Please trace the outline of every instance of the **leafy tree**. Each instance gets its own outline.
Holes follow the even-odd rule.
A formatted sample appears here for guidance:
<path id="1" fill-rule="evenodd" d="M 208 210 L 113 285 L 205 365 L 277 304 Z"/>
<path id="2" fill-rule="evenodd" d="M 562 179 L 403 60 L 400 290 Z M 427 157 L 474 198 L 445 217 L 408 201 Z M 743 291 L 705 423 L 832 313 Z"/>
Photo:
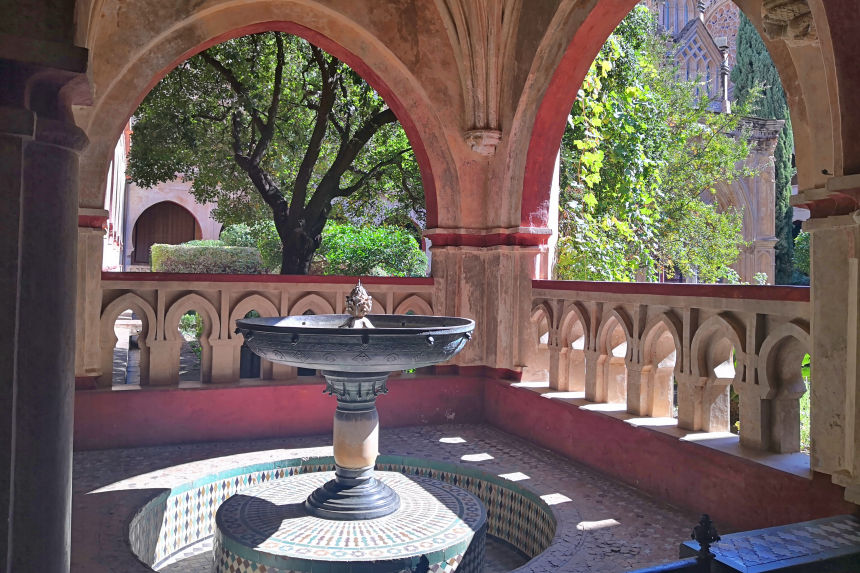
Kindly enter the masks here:
<path id="1" fill-rule="evenodd" d="M 796 271 L 807 277 L 810 275 L 810 234 L 805 231 L 801 231 L 794 240 L 794 261 Z"/>
<path id="2" fill-rule="evenodd" d="M 372 88 L 343 63 L 300 38 L 274 32 L 244 36 L 213 47 L 179 65 L 155 86 L 135 113 L 129 164 L 130 178 L 143 187 L 180 177 L 193 180 L 192 192 L 199 202 L 217 201 L 214 217 L 224 223 L 247 223 L 253 228 L 260 220 L 271 220 L 283 251 L 280 266 L 282 274 L 306 274 L 328 218 L 337 212 L 368 211 L 385 220 L 405 211 L 420 223 L 424 212 L 423 191 L 411 147 L 393 112 Z"/>
<path id="3" fill-rule="evenodd" d="M 712 114 L 708 101 L 697 96 L 696 84 L 677 80 L 676 68 L 668 63 L 665 51 L 666 39 L 658 33 L 653 15 L 645 7 L 637 7 L 626 17 L 605 44 L 587 74 L 570 115 L 562 143 L 562 207 L 557 276 L 570 279 L 630 281 L 643 273 L 652 281 L 661 273 L 671 276 L 676 272 L 695 274 L 704 282 L 723 278 L 737 258 L 741 242 L 741 216 L 733 211 L 719 213 L 713 201 L 714 181 L 729 181 L 746 172 L 740 165 L 749 153 L 746 138 L 731 135 L 738 131 L 740 114 Z"/>
<path id="4" fill-rule="evenodd" d="M 396 227 L 374 226 L 357 226 L 329 221 L 324 232 L 322 243 L 315 260 L 315 264 L 322 275 L 426 276 L 428 261 L 415 238 L 405 231 Z"/>
<path id="5" fill-rule="evenodd" d="M 736 97 L 740 100 L 747 98 L 751 92 L 759 91 L 761 95 L 752 107 L 752 113 L 762 118 L 785 119 L 785 124 L 779 136 L 775 153 L 775 181 L 776 185 L 775 200 L 776 236 L 778 241 L 775 248 L 775 284 L 791 284 L 793 269 L 793 210 L 790 204 L 791 182 L 794 171 L 792 164 L 793 134 L 786 97 L 779 75 L 767 49 L 758 32 L 742 13 L 737 38 L 737 61 L 732 73 Z"/>

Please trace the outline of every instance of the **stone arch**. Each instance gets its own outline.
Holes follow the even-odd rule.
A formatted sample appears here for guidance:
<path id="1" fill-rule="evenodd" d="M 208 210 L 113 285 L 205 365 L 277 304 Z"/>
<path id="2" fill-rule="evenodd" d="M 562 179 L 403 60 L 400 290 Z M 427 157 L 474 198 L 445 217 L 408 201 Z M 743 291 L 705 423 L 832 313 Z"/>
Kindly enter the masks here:
<path id="1" fill-rule="evenodd" d="M 207 300 L 198 294 L 192 293 L 184 296 L 173 303 L 166 312 L 163 337 L 165 341 L 178 340 L 179 336 L 177 328 L 181 316 L 192 309 L 204 314 L 205 322 L 203 336 L 207 340 L 220 338 L 220 317 L 214 306 Z"/>
<path id="2" fill-rule="evenodd" d="M 729 315 L 717 315 L 708 319 L 697 328 L 691 342 L 691 370 L 693 375 L 700 378 L 710 378 L 723 381 L 726 385 L 740 383 L 744 376 L 745 360 L 744 329 L 738 325 Z M 736 359 L 737 366 L 733 365 Z"/>
<path id="3" fill-rule="evenodd" d="M 691 377 L 685 378 L 679 387 L 678 404 L 679 426 L 689 429 L 713 432 L 726 432 L 730 430 L 731 409 L 730 386 L 734 385 L 737 390 L 745 377 L 746 360 L 744 343 L 745 337 L 744 329 L 727 313 L 706 319 L 696 330 L 693 336 L 690 349 Z"/>
<path id="4" fill-rule="evenodd" d="M 585 352 L 591 349 L 590 330 L 591 321 L 588 311 L 581 302 L 574 302 L 566 306 L 560 321 L 559 334 L 560 349 L 559 364 L 559 378 L 558 389 L 564 391 L 583 391 L 585 388 L 587 372 L 586 373 L 587 364 Z"/>
<path id="5" fill-rule="evenodd" d="M 638 385 L 628 384 L 628 410 L 632 413 L 657 417 L 669 417 L 673 415 L 675 399 L 674 382 L 675 372 L 681 368 L 684 354 L 681 339 L 682 325 L 680 320 L 674 313 L 663 312 L 650 318 L 646 324 L 641 340 L 638 363 L 641 368 Z"/>
<path id="6" fill-rule="evenodd" d="M 329 302 L 322 297 L 316 294 L 308 294 L 294 303 L 289 312 L 290 315 L 301 315 L 306 314 L 309 310 L 313 314 L 334 314 L 334 310 Z"/>
<path id="7" fill-rule="evenodd" d="M 526 381 L 548 381 L 550 374 L 550 347 L 553 342 L 553 310 L 547 301 L 540 301 L 532 307 L 526 329 L 526 339 L 521 343 L 524 347 L 524 365 L 522 379 Z"/>
<path id="8" fill-rule="evenodd" d="M 627 363 L 632 357 L 634 342 L 632 334 L 632 321 L 627 311 L 620 307 L 605 312 L 601 323 L 597 331 L 596 341 L 597 359 L 593 392 L 586 387 L 586 398 L 598 402 L 623 403 L 627 402 Z"/>
<path id="9" fill-rule="evenodd" d="M 433 310 L 428 302 L 416 295 L 411 295 L 402 301 L 396 308 L 393 314 L 408 314 L 411 310 L 414 314 L 423 315 L 433 315 Z"/>
<path id="10" fill-rule="evenodd" d="M 545 227 L 548 223 L 554 165 L 567 118 L 580 85 L 600 47 L 624 16 L 637 4 L 637 0 L 600 0 L 560 6 L 542 41 L 530 70 L 530 77 L 517 104 L 511 128 L 511 135 L 503 181 L 510 185 L 512 194 L 521 188 L 520 226 Z M 789 47 L 783 40 L 770 40 L 763 32 L 761 3 L 751 0 L 735 0 L 762 35 L 778 70 L 788 98 L 795 135 L 800 189 L 824 187 L 827 176 L 822 173 L 822 166 L 833 166 L 833 173 L 842 174 L 841 133 L 847 133 L 840 124 L 839 97 L 844 92 L 841 85 L 837 95 L 834 79 L 832 45 L 822 41 L 817 64 L 813 65 L 807 52 L 803 57 L 804 65 L 795 63 L 795 52 L 802 48 Z M 855 21 L 854 15 L 845 13 L 842 19 L 850 27 Z M 853 159 L 860 166 L 860 141 Z M 850 99 L 860 101 L 859 90 L 854 90 Z M 827 11 L 843 11 L 847 8 L 827 6 Z M 819 21 L 819 11 L 817 6 L 812 10 Z M 821 20 L 827 22 L 829 14 L 821 14 Z M 846 61 L 844 69 L 851 69 Z"/>
<path id="11" fill-rule="evenodd" d="M 79 36 L 86 37 L 90 54 L 90 72 L 94 95 L 92 107 L 77 115 L 91 143 L 81 158 L 82 206 L 100 207 L 103 203 L 101 195 L 110 154 L 125 124 L 139 103 L 157 81 L 182 61 L 211 46 L 238 36 L 265 31 L 281 31 L 303 37 L 345 62 L 373 86 L 395 113 L 406 131 L 418 162 L 426 195 L 427 227 L 437 226 L 438 205 L 455 214 L 458 209 L 458 196 L 446 190 L 458 188 L 457 173 L 443 127 L 428 98 L 426 90 L 404 62 L 383 40 L 354 19 L 316 1 L 226 0 L 213 2 L 201 9 L 165 1 L 158 3 L 127 3 L 120 9 L 114 5 L 120 0 L 104 0 L 80 26 Z M 118 36 L 126 39 L 120 47 L 115 46 Z M 447 194 L 442 200 L 437 200 L 437 190 Z"/>
<path id="12" fill-rule="evenodd" d="M 198 218 L 194 211 L 180 201 L 168 200 L 156 200 L 149 202 L 136 213 L 130 217 L 131 241 L 132 252 L 130 256 L 132 264 L 146 264 L 150 262 L 149 255 L 149 247 L 157 242 L 172 244 L 179 244 L 202 237 L 202 227 Z M 160 237 L 144 236 L 146 233 L 161 230 Z M 194 201 L 190 195 L 184 202 Z M 151 225 L 157 220 L 161 223 L 155 223 L 155 230 Z M 145 250 L 145 255 L 140 253 Z"/>
<path id="13" fill-rule="evenodd" d="M 112 383 L 113 361 L 113 352 L 117 342 L 114 325 L 119 314 L 127 309 L 131 309 L 141 317 L 142 327 L 138 342 L 140 349 L 140 385 L 147 385 L 149 381 L 149 365 L 150 347 L 155 339 L 156 331 L 156 315 L 151 305 L 139 296 L 133 293 L 125 293 L 110 303 L 103 309 L 100 319 L 100 355 L 102 371 L 98 381 L 100 386 L 109 387 Z"/>
<path id="14" fill-rule="evenodd" d="M 251 294 L 242 299 L 236 304 L 231 312 L 228 325 L 228 332 L 229 338 L 239 338 L 243 335 L 234 333 L 236 326 L 236 320 L 243 318 L 250 310 L 255 310 L 260 313 L 261 317 L 275 317 L 279 316 L 279 312 L 273 303 L 268 299 L 259 294 Z"/>
<path id="15" fill-rule="evenodd" d="M 279 311 L 271 301 L 263 296 L 255 293 L 247 296 L 236 304 L 230 314 L 227 333 L 230 339 L 244 342 L 244 337 L 240 334 L 234 332 L 236 328 L 236 321 L 242 318 L 249 312 L 253 310 L 257 311 L 261 317 L 279 317 Z M 235 344 L 233 350 L 234 380 L 241 377 L 243 362 L 243 344 Z M 273 362 L 260 358 L 260 379 L 271 379 L 273 375 Z M 245 360 L 249 359 L 249 350 L 245 347 Z"/>
<path id="16" fill-rule="evenodd" d="M 169 382 L 179 383 L 179 371 L 180 349 L 182 345 L 178 330 L 180 319 L 187 311 L 194 310 L 204 317 L 204 328 L 200 339 L 201 353 L 200 359 L 201 381 L 205 383 L 212 381 L 212 371 L 213 341 L 219 339 L 221 334 L 219 313 L 210 302 L 198 294 L 192 293 L 184 296 L 173 303 L 166 312 L 163 333 L 164 340 L 171 343 L 170 356 L 171 363 L 176 365 L 176 370 L 171 369 Z"/>
<path id="17" fill-rule="evenodd" d="M 760 350 L 757 370 L 759 391 L 749 398 L 753 400 L 759 398 L 760 402 L 752 404 L 761 406 L 767 412 L 762 412 L 753 407 L 746 417 L 743 405 L 741 411 L 741 427 L 744 432 L 747 417 L 753 418 L 749 422 L 761 424 L 762 419 L 769 422 L 768 427 L 757 428 L 757 442 L 763 442 L 767 449 L 780 453 L 790 453 L 800 451 L 800 399 L 808 390 L 802 374 L 801 364 L 804 357 L 812 349 L 808 325 L 791 322 L 782 325 L 773 330 L 765 340 Z"/>

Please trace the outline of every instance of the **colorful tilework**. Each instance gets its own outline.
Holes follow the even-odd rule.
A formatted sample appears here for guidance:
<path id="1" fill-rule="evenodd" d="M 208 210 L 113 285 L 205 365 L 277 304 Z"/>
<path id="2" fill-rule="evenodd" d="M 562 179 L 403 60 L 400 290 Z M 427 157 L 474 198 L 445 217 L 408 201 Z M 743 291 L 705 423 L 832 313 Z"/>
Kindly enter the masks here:
<path id="1" fill-rule="evenodd" d="M 162 568 L 190 546 L 212 535 L 215 528 L 215 516 L 218 506 L 233 495 L 246 488 L 279 480 L 289 476 L 334 470 L 333 459 L 329 457 L 295 458 L 257 464 L 219 472 L 173 488 L 150 502 L 132 519 L 129 530 L 129 539 L 136 556 L 157 570 Z M 551 510 L 537 495 L 507 480 L 488 473 L 454 464 L 406 457 L 379 456 L 377 469 L 433 479 L 454 485 L 472 493 L 484 503 L 487 511 L 487 533 L 505 541 L 529 557 L 535 557 L 551 544 L 556 530 L 556 522 Z M 458 571 L 466 573 L 462 566 Z"/>
<path id="2" fill-rule="evenodd" d="M 327 563 L 326 570 L 332 573 L 362 571 L 362 563 L 372 564 L 372 571 L 381 573 L 419 570 L 423 558 L 430 571 L 463 571 L 468 563 L 481 563 L 484 547 L 486 514 L 482 503 L 473 495 L 449 483 L 390 472 L 379 472 L 376 476 L 397 491 L 401 500 L 401 508 L 389 516 L 371 520 L 335 521 L 307 515 L 302 504 L 312 491 L 334 477 L 333 471 L 296 476 L 274 483 L 247 489 L 224 503 L 218 511 L 215 547 L 216 573 L 228 573 L 249 564 L 250 570 L 317 571 L 322 563 Z"/>

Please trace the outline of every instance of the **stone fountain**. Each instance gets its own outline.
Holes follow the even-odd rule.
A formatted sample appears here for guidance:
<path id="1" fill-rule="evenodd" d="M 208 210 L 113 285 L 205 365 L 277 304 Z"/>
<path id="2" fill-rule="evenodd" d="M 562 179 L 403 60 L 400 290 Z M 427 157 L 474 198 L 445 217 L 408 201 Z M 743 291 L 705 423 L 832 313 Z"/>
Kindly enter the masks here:
<path id="1" fill-rule="evenodd" d="M 272 362 L 319 370 L 326 380 L 325 392 L 337 398 L 333 430 L 334 471 L 302 474 L 244 490 L 221 505 L 216 516 L 215 572 L 256 571 L 396 572 L 417 571 L 480 571 L 487 515 L 482 503 L 472 494 L 453 485 L 426 478 L 409 477 L 393 472 L 375 472 L 374 467 L 379 451 L 379 422 L 375 398 L 387 392 L 386 381 L 391 372 L 428 366 L 449 360 L 462 349 L 471 337 L 475 322 L 465 318 L 406 315 L 368 315 L 373 301 L 360 283 L 347 295 L 347 315 L 312 315 L 238 320 L 237 329 L 253 352 Z"/>

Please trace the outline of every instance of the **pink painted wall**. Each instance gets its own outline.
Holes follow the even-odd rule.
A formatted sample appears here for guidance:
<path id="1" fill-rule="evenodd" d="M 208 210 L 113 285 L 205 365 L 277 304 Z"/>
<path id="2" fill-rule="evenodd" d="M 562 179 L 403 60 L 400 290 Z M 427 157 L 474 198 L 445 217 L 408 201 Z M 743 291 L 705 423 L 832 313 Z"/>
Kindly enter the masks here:
<path id="1" fill-rule="evenodd" d="M 547 399 L 534 392 L 491 380 L 485 384 L 485 421 L 497 427 L 528 439 L 532 442 L 626 482 L 668 503 L 697 512 L 708 513 L 723 529 L 746 530 L 808 520 L 833 515 L 854 512 L 858 507 L 844 501 L 842 488 L 831 483 L 828 475 L 817 474 L 810 480 L 658 432 L 648 428 L 636 427 L 603 414 L 585 410 L 563 402 Z"/>
<path id="2" fill-rule="evenodd" d="M 307 384 L 208 387 L 202 388 L 149 388 L 123 391 L 101 390 L 75 392 L 74 448 L 78 450 L 100 449 L 197 442 L 321 434 L 331 432 L 336 399 L 323 394 L 324 383 L 315 382 Z M 476 423 L 483 421 L 483 379 L 474 377 L 420 377 L 404 376 L 389 379 L 389 393 L 377 399 L 381 426 L 390 427 L 425 424 L 440 424 L 449 421 Z"/>
<path id="3" fill-rule="evenodd" d="M 635 427 L 606 415 L 545 398 L 530 390 L 512 387 L 509 383 L 483 376 L 414 376 L 389 379 L 390 392 L 378 399 L 381 425 L 387 427 L 447 423 L 488 423 L 628 483 L 668 503 L 693 511 L 710 513 L 724 531 L 760 528 L 855 511 L 857 507 L 844 501 L 842 488 L 832 484 L 827 476 L 819 473 L 809 480 L 646 428 Z M 75 417 L 75 448 L 79 450 L 330 433 L 336 400 L 322 393 L 323 383 L 190 389 L 164 388 L 123 391 L 77 391 Z"/>

